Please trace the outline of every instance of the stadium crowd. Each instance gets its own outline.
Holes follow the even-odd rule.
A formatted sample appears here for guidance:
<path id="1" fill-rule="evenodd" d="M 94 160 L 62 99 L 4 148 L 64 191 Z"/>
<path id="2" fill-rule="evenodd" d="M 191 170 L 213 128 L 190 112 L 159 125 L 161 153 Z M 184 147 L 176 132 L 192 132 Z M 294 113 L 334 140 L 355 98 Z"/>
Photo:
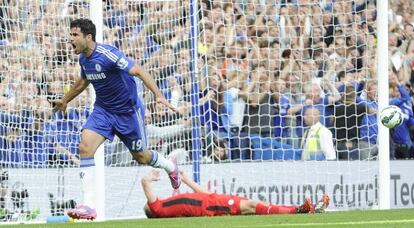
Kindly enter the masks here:
<path id="1" fill-rule="evenodd" d="M 191 66 L 191 29 L 189 1 L 135 1 L 105 0 L 104 5 L 103 42 L 117 47 L 129 57 L 137 61 L 153 75 L 164 94 L 178 110 L 176 114 L 153 102 L 153 98 L 138 81 L 138 89 L 141 99 L 147 104 L 146 121 L 150 147 L 166 154 L 173 153 L 191 160 L 193 124 L 200 126 L 202 137 L 202 151 L 205 161 L 282 159 L 289 160 L 358 160 L 377 159 L 377 87 L 376 80 L 377 16 L 375 0 L 302 0 L 267 1 L 263 0 L 201 0 L 199 7 L 200 31 L 198 37 L 196 71 Z M 0 163 L 4 166 L 43 166 L 63 164 L 78 165 L 77 148 L 82 125 L 91 111 L 89 89 L 73 102 L 67 113 L 52 113 L 48 99 L 61 97 L 79 74 L 78 57 L 72 53 L 67 41 L 69 20 L 88 16 L 88 4 L 84 1 L 67 0 L 31 1 L 0 0 L 0 108 Z M 404 113 L 404 123 L 391 131 L 391 159 L 409 159 L 414 157 L 413 135 L 414 121 L 412 97 L 414 77 L 414 2 L 409 0 L 389 1 L 389 46 L 390 60 L 389 81 L 390 103 L 399 106 Z M 132 165 L 126 149 L 121 146 L 119 140 L 106 144 L 107 165 Z M 199 102 L 198 110 L 193 110 L 195 99 Z M 196 81 L 192 81 L 192 72 L 196 72 Z M 193 118 L 191 111 L 201 113 Z"/>

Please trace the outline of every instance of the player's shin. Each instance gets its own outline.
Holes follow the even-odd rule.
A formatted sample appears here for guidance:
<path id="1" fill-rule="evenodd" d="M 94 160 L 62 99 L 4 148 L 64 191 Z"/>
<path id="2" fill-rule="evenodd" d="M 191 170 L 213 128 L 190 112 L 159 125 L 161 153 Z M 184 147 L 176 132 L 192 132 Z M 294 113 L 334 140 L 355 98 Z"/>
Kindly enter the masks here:
<path id="1" fill-rule="evenodd" d="M 94 157 L 81 157 L 80 160 L 80 166 L 81 170 L 80 173 L 80 177 L 82 184 L 82 188 L 84 200 L 83 204 L 91 208 L 95 208 L 95 196 L 94 192 L 95 180 L 95 164 Z"/>
<path id="2" fill-rule="evenodd" d="M 271 204 L 267 205 L 259 203 L 259 204 L 256 205 L 256 215 L 276 214 L 294 214 L 298 211 L 297 210 L 296 206 L 285 206 L 273 205 Z"/>
<path id="3" fill-rule="evenodd" d="M 170 157 L 170 159 L 167 159 L 163 156 L 159 154 L 155 151 L 152 150 L 150 151 L 151 155 L 151 159 L 149 163 L 147 164 L 155 168 L 163 168 L 167 173 L 170 179 L 172 187 L 175 189 L 179 188 L 181 184 L 181 180 L 179 174 L 179 172 L 176 161 L 174 157 Z"/>
<path id="4" fill-rule="evenodd" d="M 151 159 L 148 165 L 149 165 L 155 168 L 160 168 L 164 169 L 167 173 L 169 173 L 173 172 L 175 167 L 172 161 L 167 159 L 163 156 L 161 155 L 157 152 L 153 150 L 151 150 Z"/>

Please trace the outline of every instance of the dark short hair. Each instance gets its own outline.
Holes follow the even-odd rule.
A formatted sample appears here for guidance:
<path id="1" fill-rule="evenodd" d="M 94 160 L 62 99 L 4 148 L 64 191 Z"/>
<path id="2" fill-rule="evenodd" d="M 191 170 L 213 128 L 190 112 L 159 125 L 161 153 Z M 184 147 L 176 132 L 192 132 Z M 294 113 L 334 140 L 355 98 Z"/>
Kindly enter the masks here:
<path id="1" fill-rule="evenodd" d="M 94 24 L 90 19 L 82 18 L 80 19 L 78 19 L 71 21 L 70 26 L 71 30 L 73 28 L 80 28 L 81 32 L 85 35 L 91 34 L 92 36 L 92 40 L 95 41 L 96 33 L 96 28 Z"/>
<path id="2" fill-rule="evenodd" d="M 145 214 L 147 217 L 148 218 L 155 218 L 155 217 L 152 213 L 148 205 L 149 204 L 145 204 L 143 209 L 144 209 Z"/>

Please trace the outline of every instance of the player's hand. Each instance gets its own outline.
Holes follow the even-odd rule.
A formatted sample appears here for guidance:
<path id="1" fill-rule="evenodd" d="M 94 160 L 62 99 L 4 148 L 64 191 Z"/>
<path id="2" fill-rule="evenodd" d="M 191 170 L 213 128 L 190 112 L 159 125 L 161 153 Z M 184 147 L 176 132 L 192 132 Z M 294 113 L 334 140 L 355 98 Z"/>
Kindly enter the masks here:
<path id="1" fill-rule="evenodd" d="M 61 99 L 56 99 L 58 100 L 48 100 L 48 101 L 53 107 L 53 112 L 59 112 L 57 111 L 65 112 L 67 107 L 67 103 L 62 101 Z"/>
<path id="2" fill-rule="evenodd" d="M 208 91 L 208 92 L 205 97 L 209 100 L 215 99 L 216 95 L 216 91 L 215 93 L 213 90 L 212 90 Z"/>
<path id="3" fill-rule="evenodd" d="M 156 98 L 156 102 L 159 103 L 163 104 L 164 105 L 170 109 L 171 110 L 175 112 L 178 112 L 178 110 L 167 101 L 163 96 L 160 96 Z"/>
<path id="4" fill-rule="evenodd" d="M 147 175 L 146 179 L 150 181 L 156 181 L 160 180 L 160 172 L 156 170 L 151 170 L 149 174 Z"/>

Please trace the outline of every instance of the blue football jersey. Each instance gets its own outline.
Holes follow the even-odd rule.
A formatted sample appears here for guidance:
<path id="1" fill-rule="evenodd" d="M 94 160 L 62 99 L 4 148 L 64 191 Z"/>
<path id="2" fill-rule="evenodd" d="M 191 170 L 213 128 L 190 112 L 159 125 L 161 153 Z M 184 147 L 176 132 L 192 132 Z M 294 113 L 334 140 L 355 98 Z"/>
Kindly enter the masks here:
<path id="1" fill-rule="evenodd" d="M 91 82 L 94 87 L 96 94 L 95 106 L 98 106 L 109 112 L 116 113 L 120 113 L 133 112 L 136 107 L 141 107 L 142 105 L 137 98 L 137 87 L 133 77 L 129 73 L 135 62 L 128 58 L 119 50 L 113 46 L 97 43 L 92 55 L 88 57 L 83 53 L 80 56 L 79 62 L 81 67 L 81 76 Z"/>

